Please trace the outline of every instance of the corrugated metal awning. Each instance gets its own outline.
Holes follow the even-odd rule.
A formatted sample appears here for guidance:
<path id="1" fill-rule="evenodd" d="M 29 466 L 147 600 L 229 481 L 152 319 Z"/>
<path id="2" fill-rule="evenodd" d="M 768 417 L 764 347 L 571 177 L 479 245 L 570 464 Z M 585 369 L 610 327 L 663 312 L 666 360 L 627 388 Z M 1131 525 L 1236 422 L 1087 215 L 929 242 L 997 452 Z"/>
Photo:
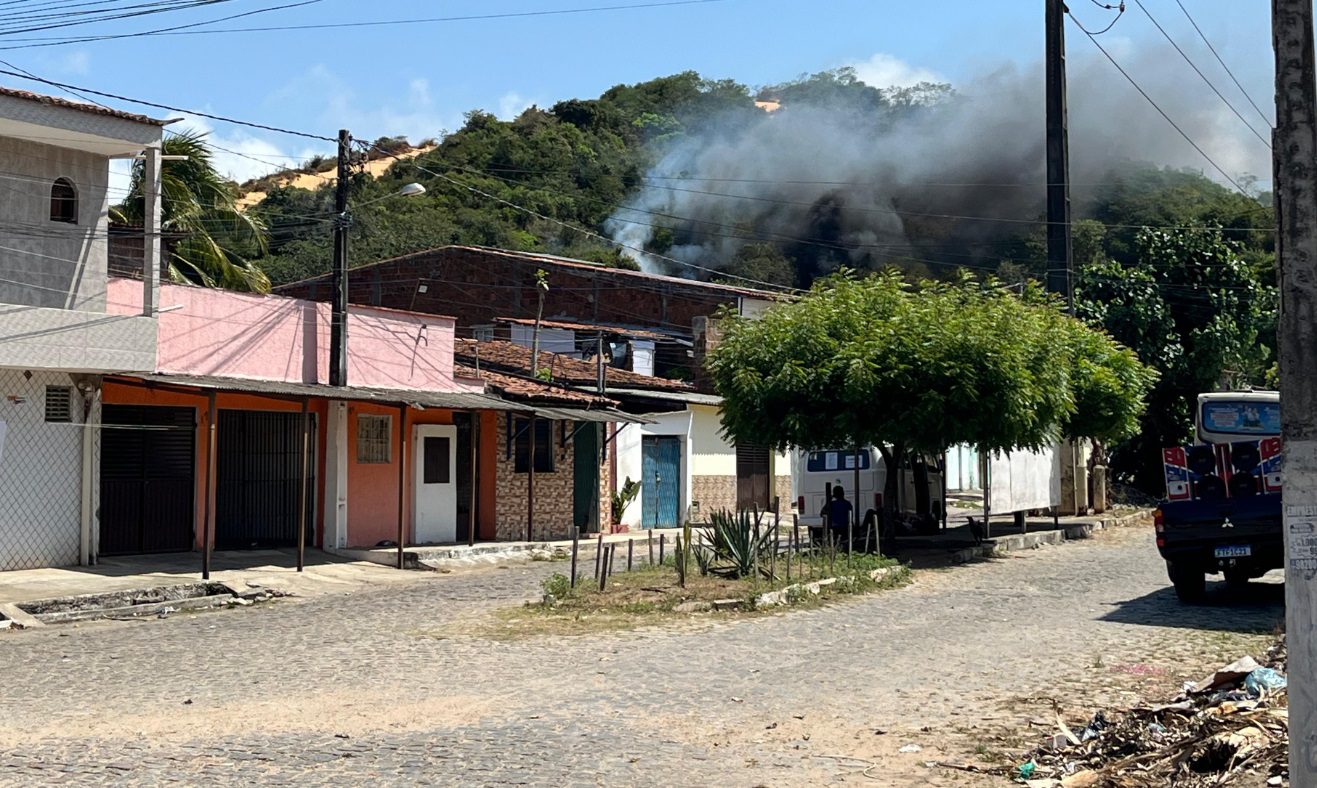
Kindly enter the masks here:
<path id="1" fill-rule="evenodd" d="M 604 395 L 618 398 L 647 399 L 654 400 L 669 401 L 712 406 L 722 405 L 722 398 L 716 395 L 702 393 L 691 391 L 658 390 L 615 387 L 609 386 Z"/>
<path id="2" fill-rule="evenodd" d="M 647 424 L 655 422 L 646 418 L 609 409 L 594 409 L 590 410 L 536 406 L 534 410 L 538 417 L 560 420 L 607 423 L 624 423 Z"/>
<path id="3" fill-rule="evenodd" d="M 271 395 L 290 397 L 303 397 L 413 405 L 420 407 L 462 410 L 503 410 L 529 413 L 533 408 L 488 395 L 469 392 L 431 392 L 401 389 L 385 389 L 358 387 L 337 387 L 325 385 L 214 376 L 124 373 L 113 377 L 141 380 L 149 384 L 169 385 L 207 390 Z"/>

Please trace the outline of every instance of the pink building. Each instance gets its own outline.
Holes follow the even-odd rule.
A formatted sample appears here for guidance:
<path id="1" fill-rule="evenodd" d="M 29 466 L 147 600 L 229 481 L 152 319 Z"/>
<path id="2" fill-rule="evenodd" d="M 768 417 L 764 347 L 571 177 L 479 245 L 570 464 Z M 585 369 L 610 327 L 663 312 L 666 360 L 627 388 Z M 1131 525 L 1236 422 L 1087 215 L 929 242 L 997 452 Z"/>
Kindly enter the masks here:
<path id="1" fill-rule="evenodd" d="M 97 554 L 139 553 L 212 547 L 295 546 L 304 533 L 305 544 L 330 549 L 386 545 L 466 542 L 495 537 L 496 426 L 500 411 L 532 412 L 535 408 L 485 395 L 485 382 L 453 373 L 454 322 L 449 318 L 354 306 L 348 316 L 348 388 L 327 386 L 331 308 L 311 301 L 162 284 L 155 372 L 110 375 L 104 379 L 100 517 Z M 107 312 L 128 315 L 141 313 L 142 285 L 136 281 L 110 279 Z"/>

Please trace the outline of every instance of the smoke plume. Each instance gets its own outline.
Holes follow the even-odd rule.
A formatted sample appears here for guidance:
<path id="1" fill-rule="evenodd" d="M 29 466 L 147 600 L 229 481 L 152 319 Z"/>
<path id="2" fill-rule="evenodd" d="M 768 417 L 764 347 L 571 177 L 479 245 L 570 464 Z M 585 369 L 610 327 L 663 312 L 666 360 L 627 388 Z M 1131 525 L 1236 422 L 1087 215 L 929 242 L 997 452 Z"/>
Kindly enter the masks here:
<path id="1" fill-rule="evenodd" d="M 724 268 L 747 242 L 771 242 L 786 251 L 802 284 L 841 265 L 871 269 L 892 262 L 958 265 L 989 258 L 1007 242 L 1039 227 L 1045 199 L 1044 81 L 1041 63 L 1030 67 L 1004 66 L 965 85 L 930 109 L 873 111 L 830 103 L 783 103 L 781 108 L 747 125 L 733 117 L 683 137 L 656 163 L 641 191 L 609 220 L 607 227 L 615 240 L 634 249 L 648 249 L 689 265 L 677 265 L 650 254 L 631 253 L 644 270 L 705 278 L 707 270 Z M 1082 218 L 1106 179 L 1133 163 L 1194 169 L 1221 182 L 1223 177 L 1105 60 L 1071 58 L 1069 80 L 1069 116 L 1072 196 L 1075 218 Z M 1122 64 L 1155 100 L 1231 177 L 1270 173 L 1269 152 L 1201 82 L 1193 85 L 1168 73 L 1165 57 L 1121 53 Z"/>

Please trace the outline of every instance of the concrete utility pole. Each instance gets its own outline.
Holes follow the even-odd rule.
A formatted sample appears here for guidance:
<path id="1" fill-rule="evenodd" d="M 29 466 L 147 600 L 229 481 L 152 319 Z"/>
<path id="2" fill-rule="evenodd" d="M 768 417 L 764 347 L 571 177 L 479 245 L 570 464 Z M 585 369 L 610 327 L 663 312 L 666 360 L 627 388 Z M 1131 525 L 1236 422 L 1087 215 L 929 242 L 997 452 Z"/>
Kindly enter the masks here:
<path id="1" fill-rule="evenodd" d="M 1317 610 L 1317 445 L 1317 289 L 1317 123 L 1315 119 L 1314 30 L 1313 0 L 1272 0 L 1276 78 L 1276 126 L 1273 137 L 1275 202 L 1277 225 L 1276 242 L 1280 284 L 1279 359 L 1285 470 L 1283 497 L 1286 552 L 1286 607 L 1289 681 L 1290 785 L 1317 786 L 1317 641 L 1313 640 Z"/>
<path id="2" fill-rule="evenodd" d="M 332 305 L 329 383 L 334 386 L 347 386 L 347 378 L 348 240 L 350 221 L 348 202 L 350 171 L 350 133 L 346 130 L 340 130 L 338 137 L 337 171 L 335 203 L 333 262 L 332 274 L 333 296 Z"/>
<path id="3" fill-rule="evenodd" d="M 1066 9 L 1063 0 L 1046 0 L 1046 76 L 1047 236 L 1047 290 L 1063 298 L 1073 315 L 1073 256 L 1071 230 L 1071 212 L 1069 188 L 1068 127 L 1064 26 Z"/>

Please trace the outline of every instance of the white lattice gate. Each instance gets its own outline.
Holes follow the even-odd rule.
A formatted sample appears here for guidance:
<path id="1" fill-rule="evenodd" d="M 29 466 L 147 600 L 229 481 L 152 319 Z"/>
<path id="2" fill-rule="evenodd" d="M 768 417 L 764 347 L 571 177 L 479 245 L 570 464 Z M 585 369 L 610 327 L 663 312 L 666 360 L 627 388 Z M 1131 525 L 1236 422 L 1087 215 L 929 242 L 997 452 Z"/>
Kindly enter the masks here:
<path id="1" fill-rule="evenodd" d="M 0 570 L 72 565 L 79 563 L 82 532 L 84 397 L 66 374 L 0 369 L 0 474 Z M 93 424 L 99 416 L 94 407 L 89 415 Z"/>

